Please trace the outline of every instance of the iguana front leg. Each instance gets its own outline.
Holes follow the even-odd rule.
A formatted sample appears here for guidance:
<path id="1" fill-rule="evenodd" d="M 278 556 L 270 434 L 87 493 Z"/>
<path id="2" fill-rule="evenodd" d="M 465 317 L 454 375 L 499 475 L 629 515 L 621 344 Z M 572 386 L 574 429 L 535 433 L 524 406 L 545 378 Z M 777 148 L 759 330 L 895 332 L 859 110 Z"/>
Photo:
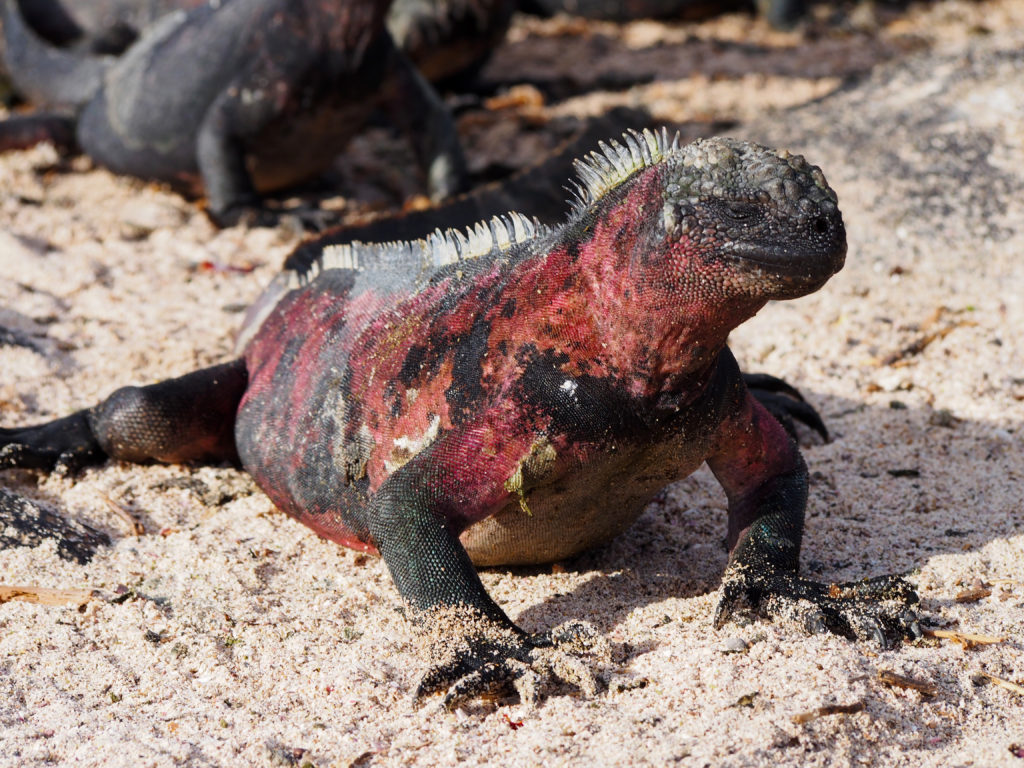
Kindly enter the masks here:
<path id="1" fill-rule="evenodd" d="M 246 164 L 245 142 L 273 117 L 279 109 L 272 99 L 265 97 L 243 101 L 244 83 L 235 83 L 216 97 L 209 108 L 198 131 L 196 143 L 197 163 L 207 197 L 207 213 L 216 225 L 223 227 L 235 225 L 248 216 L 256 224 L 273 224 L 275 217 L 261 208 L 260 199 Z"/>
<path id="2" fill-rule="evenodd" d="M 449 707 L 498 687 L 514 685 L 524 700 L 533 700 L 542 674 L 573 683 L 591 695 L 598 687 L 592 671 L 581 661 L 557 654 L 557 645 L 585 651 L 592 633 L 582 624 L 570 623 L 548 633 L 528 634 L 516 626 L 486 591 L 458 536 L 467 526 L 500 507 L 509 494 L 504 485 L 520 458 L 528 453 L 531 439 L 504 434 L 481 419 L 471 428 L 457 428 L 447 433 L 386 479 L 366 510 L 366 525 L 391 574 L 398 591 L 412 609 L 422 631 L 434 638 L 432 651 L 442 659 L 430 668 L 418 686 L 417 697 L 447 689 L 443 704 Z"/>
<path id="3" fill-rule="evenodd" d="M 848 637 L 871 638 L 888 648 L 903 637 L 921 634 L 912 607 L 919 600 L 911 585 L 899 576 L 887 576 L 857 582 L 825 584 L 802 578 L 797 574 L 807 495 L 807 470 L 799 451 L 784 429 L 753 396 L 748 393 L 738 413 L 724 425 L 719 453 L 709 460 L 709 465 L 729 497 L 729 561 L 723 580 L 723 595 L 714 619 L 716 627 L 722 626 L 736 608 L 744 604 L 765 615 L 796 620 L 810 631 L 831 631 Z"/>

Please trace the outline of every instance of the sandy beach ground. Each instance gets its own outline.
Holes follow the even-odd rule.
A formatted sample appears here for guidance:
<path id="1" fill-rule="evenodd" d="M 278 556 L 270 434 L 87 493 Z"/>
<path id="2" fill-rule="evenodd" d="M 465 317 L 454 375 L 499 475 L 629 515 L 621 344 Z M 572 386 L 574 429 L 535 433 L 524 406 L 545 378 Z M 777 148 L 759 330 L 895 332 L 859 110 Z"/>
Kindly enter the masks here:
<path id="1" fill-rule="evenodd" d="M 53 543 L 0 550 L 0 585 L 83 591 L 80 604 L 0 603 L 0 766 L 409 765 L 1024 766 L 1024 92 L 1024 1 L 819 9 L 811 30 L 781 34 L 741 14 L 698 24 L 589 24 L 521 19 L 482 76 L 513 95 L 463 111 L 459 122 L 478 174 L 521 167 L 548 145 L 554 122 L 620 105 L 645 106 L 662 122 L 694 124 L 798 151 L 820 166 L 838 193 L 851 241 L 847 268 L 815 296 L 770 306 L 733 335 L 732 345 L 744 369 L 778 374 L 800 387 L 830 425 L 831 442 L 801 434 L 812 480 L 802 572 L 825 581 L 909 571 L 931 626 L 999 641 L 979 644 L 932 637 L 891 651 L 766 622 L 711 628 L 724 561 L 725 500 L 705 470 L 669 488 L 619 541 L 554 567 L 484 571 L 486 588 L 521 626 L 538 631 L 576 617 L 590 621 L 610 643 L 606 690 L 591 700 L 557 687 L 533 710 L 512 699 L 477 702 L 450 714 L 411 698 L 425 664 L 382 561 L 328 543 L 278 512 L 244 474 L 228 467 L 138 466 L 111 462 L 71 478 L 0 472 L 0 486 L 106 532 L 113 541 L 84 566 L 61 559 Z M 0 344 L 0 424 L 41 422 L 93 404 L 120 385 L 147 383 L 228 359 L 241 313 L 298 241 L 294 228 L 214 230 L 193 201 L 41 148 L 0 156 L 0 325 L 21 343 Z M 417 190 L 401 140 L 374 129 L 338 164 L 338 190 L 328 202 L 346 221 L 398 208 Z"/>

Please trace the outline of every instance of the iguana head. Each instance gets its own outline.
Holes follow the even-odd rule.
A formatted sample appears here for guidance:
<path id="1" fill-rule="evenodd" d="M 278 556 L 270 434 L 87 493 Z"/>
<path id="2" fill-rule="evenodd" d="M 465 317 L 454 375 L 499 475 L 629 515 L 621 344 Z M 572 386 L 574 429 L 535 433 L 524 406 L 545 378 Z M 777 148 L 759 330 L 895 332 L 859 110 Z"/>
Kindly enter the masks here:
<path id="1" fill-rule="evenodd" d="M 561 236 L 577 246 L 568 251 L 587 291 L 583 312 L 604 340 L 601 355 L 614 358 L 609 367 L 635 372 L 633 389 L 657 392 L 696 370 L 705 370 L 732 331 L 771 300 L 797 297 L 818 289 L 844 265 L 847 239 L 835 195 L 819 170 L 800 157 L 742 141 L 717 138 L 700 140 L 681 146 L 664 132 L 631 133 L 579 161 L 575 210 Z"/>
<path id="2" fill-rule="evenodd" d="M 682 146 L 663 133 L 629 134 L 578 162 L 577 212 L 598 221 L 623 217 L 657 224 L 618 239 L 623 245 L 632 240 L 630 269 L 639 281 L 677 295 L 680 299 L 695 298 L 694 291 L 719 304 L 734 299 L 744 304 L 794 297 L 815 291 L 844 265 L 847 238 L 836 196 L 820 170 L 799 156 L 731 138 L 701 139 Z M 650 206 L 661 206 L 661 217 L 649 216 Z"/>
<path id="3" fill-rule="evenodd" d="M 664 165 L 664 229 L 672 253 L 686 260 L 688 270 L 706 280 L 712 274 L 729 281 L 732 289 L 769 299 L 793 298 L 818 289 L 843 266 L 847 249 L 845 229 L 835 195 L 818 167 L 810 165 L 802 156 L 779 152 L 756 144 L 728 139 L 699 140 L 684 147 Z"/>

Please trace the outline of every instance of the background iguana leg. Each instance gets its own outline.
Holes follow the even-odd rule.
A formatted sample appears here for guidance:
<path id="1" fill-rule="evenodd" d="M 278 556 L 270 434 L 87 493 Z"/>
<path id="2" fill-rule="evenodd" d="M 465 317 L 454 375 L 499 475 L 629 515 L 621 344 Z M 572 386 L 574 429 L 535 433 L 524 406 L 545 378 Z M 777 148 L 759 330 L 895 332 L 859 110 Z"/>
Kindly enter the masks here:
<path id="1" fill-rule="evenodd" d="M 120 388 L 96 406 L 44 424 L 20 428 L 0 429 L 0 468 L 75 469 L 104 461 L 108 457 L 135 462 L 151 460 L 178 462 L 195 460 L 238 461 L 234 438 L 234 416 L 247 382 L 246 369 L 241 359 L 147 386 Z"/>
<path id="2" fill-rule="evenodd" d="M 812 631 L 831 631 L 844 636 L 873 639 L 886 648 L 902 637 L 919 635 L 917 620 L 911 606 L 919 601 L 911 585 L 898 576 L 886 576 L 867 581 L 836 584 L 817 583 L 797 575 L 807 493 L 807 469 L 794 443 L 783 428 L 754 397 L 748 394 L 742 408 L 726 428 L 727 450 L 707 462 L 729 496 L 729 562 L 723 580 L 723 596 L 716 613 L 715 624 L 720 627 L 739 606 L 746 605 L 765 615 L 793 620 Z"/>
<path id="3" fill-rule="evenodd" d="M 197 163 L 207 197 L 207 209 L 210 217 L 218 226 L 229 226 L 237 223 L 246 214 L 260 209 L 260 199 L 246 166 L 244 137 L 252 133 L 271 119 L 275 108 L 271 99 L 265 98 L 243 105 L 240 94 L 244 91 L 239 84 L 222 92 L 209 107 L 198 132 L 196 145 Z"/>
<path id="4" fill-rule="evenodd" d="M 392 42 L 391 60 L 397 86 L 395 95 L 386 105 L 391 118 L 409 138 L 420 166 L 424 171 L 430 196 L 435 201 L 440 201 L 464 190 L 467 186 L 468 172 L 454 120 L 438 94 L 401 51 L 394 47 Z"/>
<path id="5" fill-rule="evenodd" d="M 15 115 L 0 122 L 0 152 L 27 149 L 44 142 L 52 143 L 58 151 L 69 153 L 78 151 L 74 119 L 63 115 L 44 113 L 36 113 L 27 115 Z"/>

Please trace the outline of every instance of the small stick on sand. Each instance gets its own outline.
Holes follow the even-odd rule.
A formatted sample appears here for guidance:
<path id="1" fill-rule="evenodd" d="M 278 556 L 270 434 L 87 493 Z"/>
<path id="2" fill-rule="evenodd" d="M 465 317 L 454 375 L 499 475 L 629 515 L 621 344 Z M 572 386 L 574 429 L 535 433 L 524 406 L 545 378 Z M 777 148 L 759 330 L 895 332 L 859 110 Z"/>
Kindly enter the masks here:
<path id="1" fill-rule="evenodd" d="M 980 670 L 972 675 L 972 680 L 976 682 L 985 680 L 1021 695 L 1024 695 L 1024 686 L 998 677 L 984 671 Z"/>
<path id="2" fill-rule="evenodd" d="M 878 679 L 885 684 L 893 687 L 916 690 L 927 696 L 934 696 L 939 690 L 937 686 L 931 682 L 918 680 L 898 674 L 890 670 L 878 670 Z"/>
<path id="3" fill-rule="evenodd" d="M 949 639 L 962 645 L 966 650 L 976 645 L 983 644 L 993 644 L 1005 642 L 1006 638 L 993 636 L 957 632 L 952 630 L 930 629 L 926 629 L 923 634 L 930 637 Z"/>
<path id="4" fill-rule="evenodd" d="M 81 605 L 89 601 L 93 596 L 93 590 L 87 589 L 56 589 L 33 586 L 0 585 L 0 604 L 14 600 L 30 602 L 50 606 L 55 606 L 71 604 Z"/>
<path id="5" fill-rule="evenodd" d="M 105 502 L 112 511 L 125 521 L 129 529 L 130 535 L 137 536 L 145 535 L 146 532 L 144 526 L 133 515 L 128 507 L 103 494 L 102 497 Z"/>
<path id="6" fill-rule="evenodd" d="M 859 701 L 849 704 L 839 704 L 823 706 L 811 711 L 797 714 L 790 719 L 796 724 L 803 724 L 822 717 L 837 714 L 853 714 L 864 710 L 865 706 L 864 701 Z"/>

